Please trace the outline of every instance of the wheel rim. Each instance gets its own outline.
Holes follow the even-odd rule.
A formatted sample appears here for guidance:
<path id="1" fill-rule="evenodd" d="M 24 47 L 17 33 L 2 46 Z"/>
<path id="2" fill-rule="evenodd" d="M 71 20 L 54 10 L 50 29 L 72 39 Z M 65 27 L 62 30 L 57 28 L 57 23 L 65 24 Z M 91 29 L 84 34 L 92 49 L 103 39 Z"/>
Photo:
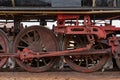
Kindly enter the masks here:
<path id="1" fill-rule="evenodd" d="M 27 47 L 29 49 L 35 52 L 41 52 L 56 51 L 58 50 L 58 46 L 57 43 L 56 38 L 52 32 L 46 28 L 38 26 L 34 26 L 30 27 L 26 29 L 19 33 L 15 40 L 14 45 L 14 52 L 17 52 L 17 50 L 23 51 L 22 50 Z M 16 58 L 17 63 L 23 68 L 28 71 L 33 72 L 38 72 L 45 71 L 51 68 L 54 64 L 56 60 L 56 58 L 54 57 L 49 57 L 45 58 L 35 58 L 31 60 L 24 60 L 22 61 L 18 58 Z"/>
<path id="2" fill-rule="evenodd" d="M 9 53 L 9 46 L 8 42 L 9 42 L 7 37 L 3 31 L 1 29 L 0 32 L 0 53 L 4 53 L 5 54 Z M 8 58 L 4 58 L 0 57 L 0 67 L 1 67 L 6 63 L 7 59 Z"/>
<path id="3" fill-rule="evenodd" d="M 103 67 L 103 66 L 106 62 L 108 59 L 108 55 L 104 55 L 103 54 L 99 55 L 87 55 L 77 56 L 79 55 L 75 56 L 65 56 L 65 59 L 69 66 L 74 70 L 84 72 L 92 72 L 98 70 Z M 78 47 L 85 46 L 82 44 L 84 44 L 83 40 L 79 38 L 78 34 L 77 36 L 73 38 L 74 37 L 67 37 L 65 40 L 64 45 L 64 49 L 69 49 L 67 48 L 71 49 L 74 49 Z M 100 44 L 98 43 L 97 45 L 93 45 L 92 49 L 103 49 L 104 47 Z"/>

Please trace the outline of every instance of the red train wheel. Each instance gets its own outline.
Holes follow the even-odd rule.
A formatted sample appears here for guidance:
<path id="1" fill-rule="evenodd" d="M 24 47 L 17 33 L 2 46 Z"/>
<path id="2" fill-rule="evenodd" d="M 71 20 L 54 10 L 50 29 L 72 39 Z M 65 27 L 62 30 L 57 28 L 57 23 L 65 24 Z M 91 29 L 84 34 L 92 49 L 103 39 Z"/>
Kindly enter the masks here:
<path id="1" fill-rule="evenodd" d="M 58 50 L 58 47 L 55 35 L 48 29 L 44 27 L 38 26 L 33 26 L 28 28 L 23 30 L 23 31 L 18 34 L 16 38 L 13 46 L 14 52 L 17 52 L 18 50 L 22 51 L 23 49 L 27 47 L 29 49 L 35 52 L 41 52 L 56 51 Z M 16 58 L 17 63 L 23 68 L 28 71 L 33 72 L 38 72 L 45 71 L 49 69 L 53 66 L 56 61 L 56 57 L 50 57 L 44 58 L 45 57 L 41 58 L 35 58 L 31 60 L 21 60 L 18 58 Z"/>
<path id="2" fill-rule="evenodd" d="M 98 70 L 103 67 L 103 66 L 107 61 L 109 57 L 110 56 L 102 54 L 98 55 L 97 54 L 95 55 L 86 55 L 78 56 L 80 55 L 74 56 L 65 56 L 65 59 L 69 66 L 74 70 L 84 72 L 92 72 Z M 64 42 L 64 49 L 74 49 L 78 47 L 82 47 L 85 46 L 83 40 L 81 40 L 80 36 L 74 36 L 76 37 L 72 36 L 73 37 L 69 36 L 71 37 L 67 37 Z M 92 46 L 94 47 L 91 49 L 102 49 L 105 48 L 101 45 L 103 44 L 98 43 Z"/>
<path id="3" fill-rule="evenodd" d="M 4 54 L 9 53 L 9 43 L 7 42 L 9 42 L 7 37 L 3 31 L 1 29 L 0 32 L 0 53 L 6 53 Z M 0 57 L 0 67 L 1 67 L 6 63 L 7 59 L 8 58 L 4 58 Z"/>

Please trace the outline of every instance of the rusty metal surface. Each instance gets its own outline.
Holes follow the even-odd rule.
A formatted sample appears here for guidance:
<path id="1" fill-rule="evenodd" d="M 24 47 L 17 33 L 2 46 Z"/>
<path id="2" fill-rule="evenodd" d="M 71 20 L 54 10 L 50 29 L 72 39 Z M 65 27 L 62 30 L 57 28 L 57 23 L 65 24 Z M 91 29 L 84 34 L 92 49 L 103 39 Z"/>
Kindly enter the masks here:
<path id="1" fill-rule="evenodd" d="M 92 20 L 91 15 L 84 15 L 87 14 L 97 14 L 97 15 L 101 14 L 105 12 L 106 14 L 110 13 L 114 13 L 113 17 L 107 18 L 106 20 L 118 19 L 120 18 L 119 14 L 117 17 L 116 13 L 120 14 L 120 11 L 118 10 L 114 12 L 110 11 L 101 11 L 103 12 L 97 11 L 89 11 L 82 12 L 78 11 L 78 13 L 72 12 L 71 10 L 66 12 L 63 10 L 59 12 L 64 13 L 63 15 L 58 15 L 59 11 L 57 12 L 55 9 L 54 12 L 51 8 L 51 10 L 41 11 L 37 10 L 37 12 L 35 9 L 35 12 L 30 10 L 29 14 L 29 10 L 25 12 L 21 10 L 20 11 L 11 10 L 10 15 L 17 14 L 22 14 L 20 13 L 34 15 L 34 13 L 36 14 L 40 14 L 40 16 L 45 15 L 46 15 L 46 19 L 48 19 L 47 16 L 49 14 L 56 14 L 51 17 L 57 15 L 59 17 L 56 17 L 57 22 L 57 26 L 54 27 L 54 29 L 55 35 L 53 32 L 46 28 L 41 26 L 32 26 L 23 30 L 23 27 L 17 29 L 21 31 L 20 33 L 19 33 L 14 41 L 13 48 L 13 53 L 15 54 L 9 54 L 9 44 L 5 35 L 1 30 L 0 35 L 0 40 L 1 38 L 0 47 L 1 51 L 0 52 L 1 66 L 5 63 L 7 58 L 10 57 L 14 57 L 18 64 L 23 68 L 28 71 L 33 72 L 40 72 L 45 71 L 49 69 L 53 66 L 56 61 L 60 62 L 59 61 L 56 56 L 65 56 L 65 60 L 64 62 L 68 63 L 70 67 L 74 70 L 84 72 L 91 72 L 96 71 L 102 68 L 105 63 L 107 62 L 108 58 L 112 56 L 113 57 L 118 60 L 118 65 L 119 63 L 119 57 L 120 47 L 119 46 L 120 42 L 115 35 L 120 33 L 120 28 L 116 28 L 115 26 L 111 26 L 111 24 L 105 24 L 105 26 L 95 26 L 95 23 L 90 20 Z M 59 45 L 59 42 L 56 37 L 59 37 L 59 34 L 62 34 L 64 39 L 60 39 L 62 43 L 63 44 Z M 79 26 L 79 17 L 84 20 L 83 21 L 82 26 Z M 2 28 L 6 33 L 7 34 L 8 33 L 6 28 Z M 2 15 L 6 14 L 2 11 L 0 11 Z M 59 46 L 60 46 L 62 51 L 59 51 Z M 102 43 L 105 39 L 106 43 Z M 4 11 L 6 12 L 10 13 L 8 11 Z M 78 15 L 80 14 L 85 14 L 83 15 Z M 64 15 L 67 14 L 68 14 L 69 12 L 69 15 Z M 20 24 L 16 25 L 19 26 L 19 25 Z M 43 14 L 46 13 L 48 14 Z"/>
<path id="2" fill-rule="evenodd" d="M 76 56 L 81 55 L 79 56 L 86 55 L 92 55 L 99 54 L 97 55 L 105 54 L 109 54 L 107 55 L 111 54 L 111 50 L 110 52 L 111 49 L 101 50 L 87 50 L 85 51 L 84 49 L 80 48 L 81 49 L 67 50 L 61 51 L 47 52 L 40 52 L 42 53 L 38 52 L 35 52 L 31 50 L 26 49 L 22 52 L 15 53 L 19 55 L 14 55 L 16 54 L 12 55 L 7 55 L 9 54 L 4 55 L 0 55 L 0 56 L 7 57 L 5 56 L 9 57 L 8 56 L 18 57 L 22 60 L 33 59 L 34 57 L 38 58 L 45 57 L 58 56 L 63 56 L 76 55 Z"/>
<path id="3" fill-rule="evenodd" d="M 89 55 L 75 55 L 65 56 L 65 59 L 69 66 L 74 70 L 84 72 L 91 72 L 96 71 L 102 68 L 103 66 L 107 61 L 109 57 L 109 55 L 105 54 L 96 54 L 98 53 L 91 55 L 87 54 Z M 66 37 L 64 42 L 63 49 L 63 50 L 67 50 L 74 49 L 78 47 L 80 47 L 86 45 L 82 43 L 85 41 L 82 41 L 82 40 L 79 35 L 75 37 L 74 36 L 70 36 Z M 100 43 L 95 43 L 97 44 L 93 44 L 93 45 L 90 49 L 94 51 L 94 50 L 101 50 L 105 47 Z M 70 46 L 73 44 L 75 46 Z M 72 43 L 73 40 L 75 43 Z M 100 52 L 102 51 L 98 51 Z"/>
<path id="4" fill-rule="evenodd" d="M 32 26 L 24 30 L 18 35 L 17 36 L 15 41 L 13 47 L 14 52 L 21 51 L 25 50 L 23 49 L 26 48 L 27 48 L 36 52 L 45 52 L 54 51 L 58 51 L 59 48 L 56 38 L 52 32 L 46 28 L 45 28 L 41 26 Z M 40 58 L 36 58 L 34 57 L 33 59 L 27 60 L 22 60 L 19 58 L 15 58 L 18 64 L 23 68 L 28 71 L 33 72 L 38 72 L 45 71 L 49 69 L 53 66 L 56 61 L 56 57 L 52 57 L 44 58 L 45 57 Z"/>
<path id="5" fill-rule="evenodd" d="M 101 27 L 99 26 L 95 26 L 94 23 L 91 22 L 91 19 L 89 15 L 85 15 L 84 18 L 84 22 L 80 27 L 79 24 L 80 26 L 79 21 L 79 17 L 80 17 L 82 16 L 74 15 L 58 15 L 57 22 L 57 27 L 54 27 L 54 31 L 55 33 L 68 34 L 80 34 L 80 35 L 84 34 L 89 35 L 93 35 L 97 36 L 98 39 L 104 39 L 108 36 L 107 35 L 113 32 L 115 32 L 119 33 L 120 29 L 120 28 L 115 28 L 115 26 L 107 25 Z M 115 18 L 119 18 L 120 16 L 116 16 L 114 17 L 108 18 L 108 20 L 114 19 Z M 70 20 L 71 20 L 70 22 L 66 22 L 68 18 Z M 72 21 L 72 20 L 76 20 L 77 21 Z"/>

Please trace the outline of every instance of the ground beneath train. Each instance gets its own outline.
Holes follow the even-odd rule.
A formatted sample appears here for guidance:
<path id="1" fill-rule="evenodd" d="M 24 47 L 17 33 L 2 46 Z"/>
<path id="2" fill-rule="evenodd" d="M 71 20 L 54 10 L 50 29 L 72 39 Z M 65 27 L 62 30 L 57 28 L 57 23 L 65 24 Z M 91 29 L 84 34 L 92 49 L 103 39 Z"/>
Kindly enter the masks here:
<path id="1" fill-rule="evenodd" d="M 49 72 L 35 73 L 23 72 L 25 71 L 17 72 L 0 72 L 0 80 L 120 80 L 120 71 L 109 71 L 101 72 L 101 71 L 90 73 L 82 73 L 73 71 L 69 70 L 71 71 L 53 71 Z"/>

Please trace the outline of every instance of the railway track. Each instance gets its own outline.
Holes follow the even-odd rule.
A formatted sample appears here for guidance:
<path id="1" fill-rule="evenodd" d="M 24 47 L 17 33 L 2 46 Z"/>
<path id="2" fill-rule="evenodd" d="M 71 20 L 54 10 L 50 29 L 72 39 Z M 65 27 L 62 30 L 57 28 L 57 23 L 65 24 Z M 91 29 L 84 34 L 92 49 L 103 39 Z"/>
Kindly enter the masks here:
<path id="1" fill-rule="evenodd" d="M 120 71 L 110 71 L 100 72 L 100 71 L 92 73 L 87 73 L 89 74 L 83 73 L 72 71 L 54 71 L 56 72 L 52 71 L 54 72 L 49 72 L 37 73 L 21 72 L 0 72 L 0 80 L 4 80 L 2 79 L 7 80 L 107 80 L 105 79 L 112 80 L 119 80 L 120 78 L 119 73 L 120 75 Z"/>

